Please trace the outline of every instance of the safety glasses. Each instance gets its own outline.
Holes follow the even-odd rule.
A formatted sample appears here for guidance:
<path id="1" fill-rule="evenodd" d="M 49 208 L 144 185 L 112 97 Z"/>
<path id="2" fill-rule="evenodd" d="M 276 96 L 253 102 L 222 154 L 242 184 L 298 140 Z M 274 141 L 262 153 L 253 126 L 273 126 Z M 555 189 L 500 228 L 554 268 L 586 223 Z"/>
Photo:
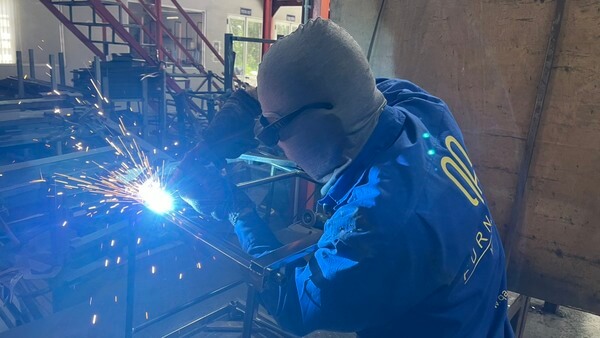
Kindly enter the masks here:
<path id="1" fill-rule="evenodd" d="M 262 130 L 255 137 L 267 146 L 273 146 L 277 144 L 280 138 L 279 133 L 282 128 L 288 125 L 298 116 L 305 111 L 313 109 L 325 109 L 329 110 L 334 107 L 331 103 L 324 102 L 314 103 L 303 106 L 297 110 L 285 116 L 270 124 L 268 120 L 261 114 L 259 121 L 262 127 Z"/>

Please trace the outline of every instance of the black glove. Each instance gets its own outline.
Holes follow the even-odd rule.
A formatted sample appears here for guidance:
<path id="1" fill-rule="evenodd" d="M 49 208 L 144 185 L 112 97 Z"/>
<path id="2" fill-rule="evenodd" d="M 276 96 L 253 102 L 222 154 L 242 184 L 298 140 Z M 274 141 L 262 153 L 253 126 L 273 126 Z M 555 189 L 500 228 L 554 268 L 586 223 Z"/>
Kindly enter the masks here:
<path id="1" fill-rule="evenodd" d="M 198 212 L 204 215 L 209 215 L 218 220 L 229 220 L 233 222 L 237 218 L 240 213 L 250 210 L 254 210 L 255 206 L 248 196 L 231 183 L 221 174 L 221 170 L 212 164 L 197 168 L 185 174 L 179 181 L 178 192 L 182 199 Z"/>
<path id="2" fill-rule="evenodd" d="M 187 152 L 172 176 L 169 185 L 179 185 L 179 180 L 184 176 L 212 163 L 220 168 L 224 166 L 226 158 L 236 158 L 245 152 L 258 147 L 258 142 L 254 136 L 255 118 L 262 113 L 259 102 L 244 90 L 238 90 L 232 94 L 221 109 L 215 116 L 208 127 L 203 131 L 203 138 L 194 148 Z"/>
<path id="3" fill-rule="evenodd" d="M 255 120 L 261 113 L 261 108 L 259 102 L 244 90 L 238 90 L 231 95 L 203 133 L 203 141 L 208 145 L 215 156 L 225 159 L 228 158 L 236 158 L 249 150 L 256 148 L 259 144 L 255 137 L 254 132 Z"/>

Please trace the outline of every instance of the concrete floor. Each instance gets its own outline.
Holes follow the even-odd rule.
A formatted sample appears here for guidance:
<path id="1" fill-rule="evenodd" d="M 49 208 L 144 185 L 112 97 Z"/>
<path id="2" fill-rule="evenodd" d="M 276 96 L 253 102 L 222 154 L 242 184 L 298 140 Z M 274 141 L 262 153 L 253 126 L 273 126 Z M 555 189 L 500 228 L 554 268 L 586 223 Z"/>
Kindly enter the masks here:
<path id="1" fill-rule="evenodd" d="M 532 299 L 528 315 L 524 333 L 524 337 L 529 338 L 535 338 L 539 337 L 550 338 L 595 338 L 600 337 L 600 316 L 598 316 L 573 309 L 560 306 L 556 314 L 545 313 L 542 311 L 543 301 L 535 299 Z"/>

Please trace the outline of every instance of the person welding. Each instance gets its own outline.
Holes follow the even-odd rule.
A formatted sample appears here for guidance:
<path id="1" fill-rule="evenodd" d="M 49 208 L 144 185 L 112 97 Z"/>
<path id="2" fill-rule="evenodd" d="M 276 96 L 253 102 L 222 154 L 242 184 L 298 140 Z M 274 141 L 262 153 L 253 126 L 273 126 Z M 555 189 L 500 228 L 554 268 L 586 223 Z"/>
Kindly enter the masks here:
<path id="1" fill-rule="evenodd" d="M 504 253 L 497 229 L 465 146 L 462 134 L 446 103 L 410 82 L 398 79 L 374 79 L 368 63 L 359 46 L 348 33 L 331 21 L 316 19 L 275 43 L 265 55 L 259 70 L 257 88 L 234 92 L 208 127 L 197 147 L 188 153 L 178 168 L 183 174 L 178 186 L 182 198 L 197 210 L 231 222 L 243 249 L 257 257 L 282 246 L 262 220 L 250 199 L 219 174 L 218 163 L 227 158 L 233 158 L 258 145 L 257 139 L 269 146 L 277 145 L 310 176 L 323 184 L 321 204 L 333 213 L 326 223 L 316 251 L 307 262 L 303 260 L 280 286 L 266 289 L 260 300 L 284 329 L 301 336 L 318 329 L 357 333 L 362 337 L 513 337 L 507 316 L 507 298 Z M 255 120 L 260 127 L 255 134 Z"/>

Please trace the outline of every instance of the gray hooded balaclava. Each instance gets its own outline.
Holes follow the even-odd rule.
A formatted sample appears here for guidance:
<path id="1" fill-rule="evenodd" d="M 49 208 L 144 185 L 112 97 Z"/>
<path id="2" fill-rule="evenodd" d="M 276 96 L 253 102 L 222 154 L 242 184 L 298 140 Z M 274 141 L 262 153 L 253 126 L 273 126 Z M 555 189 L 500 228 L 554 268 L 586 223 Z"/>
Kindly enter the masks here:
<path id="1" fill-rule="evenodd" d="M 258 96 L 264 116 L 272 122 L 308 104 L 327 102 L 333 105 L 333 109 L 315 109 L 304 112 L 281 130 L 279 145 L 290 159 L 294 161 L 312 177 L 322 182 L 328 181 L 351 162 L 362 148 L 373 131 L 385 103 L 384 97 L 375 86 L 375 81 L 366 58 L 355 40 L 344 30 L 330 20 L 315 19 L 300 27 L 293 33 L 275 43 L 265 55 L 258 72 Z"/>

